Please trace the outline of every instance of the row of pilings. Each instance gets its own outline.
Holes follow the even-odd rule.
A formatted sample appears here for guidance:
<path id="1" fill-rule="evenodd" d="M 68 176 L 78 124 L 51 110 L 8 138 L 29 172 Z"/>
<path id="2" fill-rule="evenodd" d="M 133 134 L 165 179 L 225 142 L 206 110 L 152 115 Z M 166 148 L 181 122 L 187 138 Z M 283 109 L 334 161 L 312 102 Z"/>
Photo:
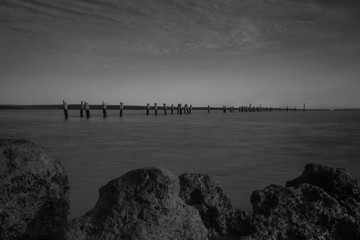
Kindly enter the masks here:
<path id="1" fill-rule="evenodd" d="M 257 107 L 251 105 L 247 106 L 242 106 L 236 107 L 232 106 L 228 107 L 224 105 L 222 108 L 216 107 L 212 107 L 209 105 L 206 107 L 199 107 L 195 109 L 200 110 L 207 110 L 208 114 L 212 110 L 222 110 L 224 114 L 228 111 L 232 113 L 236 111 L 241 112 L 260 112 L 287 111 L 297 111 L 297 107 L 289 108 L 291 107 L 278 108 L 258 106 Z M 191 114 L 193 109 L 192 105 L 184 104 L 186 105 L 179 104 L 176 106 L 172 105 L 168 106 L 164 103 L 162 107 L 158 108 L 157 102 L 152 106 L 148 103 L 145 107 L 139 106 L 130 108 L 133 109 L 146 109 L 146 115 L 150 115 L 150 111 L 154 111 L 154 116 L 158 115 L 158 110 L 162 110 L 164 115 L 167 115 L 169 110 L 170 115 L 175 113 L 180 115 L 185 114 Z M 90 104 L 82 100 L 80 105 L 73 105 L 71 109 L 79 109 L 79 114 L 81 118 L 85 117 L 90 119 Z M 116 108 L 113 104 L 108 108 L 106 102 L 102 102 L 100 109 L 102 109 L 103 117 L 106 118 L 108 109 L 118 109 L 119 111 L 119 116 L 123 117 L 125 107 L 122 101 Z M 65 119 L 69 119 L 69 108 L 68 104 L 64 99 L 63 104 L 64 115 Z M 305 112 L 305 105 L 304 103 L 302 111 Z M 98 104 L 95 109 L 99 109 Z"/>

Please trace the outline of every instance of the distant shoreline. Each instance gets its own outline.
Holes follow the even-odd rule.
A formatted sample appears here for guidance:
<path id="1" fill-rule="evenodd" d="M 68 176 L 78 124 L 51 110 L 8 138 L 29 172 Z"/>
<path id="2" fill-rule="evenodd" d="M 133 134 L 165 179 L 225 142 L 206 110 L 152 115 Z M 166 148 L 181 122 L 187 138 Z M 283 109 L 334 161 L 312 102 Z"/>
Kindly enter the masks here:
<path id="1" fill-rule="evenodd" d="M 5 104 L 0 104 L 0 110 L 9 109 L 20 109 L 18 110 L 25 109 L 33 109 L 54 110 L 59 109 L 59 110 L 63 109 L 63 105 L 61 104 L 54 105 L 50 104 L 44 105 L 27 105 Z M 305 110 L 308 111 L 359 111 L 360 109 L 360 108 L 337 108 L 333 109 L 327 108 L 310 108 Z M 146 110 L 146 106 L 145 105 L 141 106 L 137 105 L 124 105 L 124 110 Z M 68 104 L 68 109 L 72 110 L 76 110 L 80 109 L 80 104 Z M 107 109 L 112 110 L 117 110 L 119 109 L 119 105 L 107 105 Z M 91 109 L 102 109 L 102 105 L 90 105 Z M 207 110 L 207 106 L 203 106 L 205 107 L 193 107 L 193 110 Z M 212 110 L 221 110 L 224 108 L 220 107 L 211 107 Z M 282 111 L 286 111 L 285 110 L 286 107 L 281 107 Z M 158 105 L 158 109 L 163 109 L 163 107 Z M 297 107 L 297 111 L 302 111 L 302 109 Z M 278 111 L 279 108 L 273 108 L 273 110 Z M 293 111 L 293 108 L 289 108 L 289 111 Z M 149 108 L 153 109 L 153 105 Z M 168 110 L 171 106 L 167 106 Z M 174 106 L 175 108 L 176 110 L 176 106 Z M 234 108 L 237 109 L 239 108 Z"/>

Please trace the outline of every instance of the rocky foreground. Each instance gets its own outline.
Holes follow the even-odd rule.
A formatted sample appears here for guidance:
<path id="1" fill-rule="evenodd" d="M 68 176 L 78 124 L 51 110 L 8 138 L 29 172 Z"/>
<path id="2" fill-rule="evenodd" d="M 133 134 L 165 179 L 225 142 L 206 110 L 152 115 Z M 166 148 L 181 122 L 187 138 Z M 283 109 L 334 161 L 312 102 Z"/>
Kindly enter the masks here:
<path id="1" fill-rule="evenodd" d="M 287 186 L 271 185 L 262 190 L 255 190 L 250 198 L 253 208 L 252 215 L 233 207 L 229 198 L 215 181 L 206 175 L 185 173 L 178 177 L 166 170 L 157 168 L 137 169 L 109 182 L 100 189 L 98 201 L 92 209 L 83 216 L 68 222 L 67 218 L 69 207 L 69 185 L 66 174 L 59 161 L 45 149 L 23 139 L 9 140 L 0 138 L 0 239 L 58 239 L 77 240 L 127 239 L 131 240 L 150 239 L 184 239 L 188 240 L 219 239 L 251 239 L 266 240 L 270 239 L 309 240 L 317 239 L 326 240 L 360 240 L 360 186 L 345 169 L 335 169 L 319 164 L 307 164 L 302 175 L 286 183 Z"/>

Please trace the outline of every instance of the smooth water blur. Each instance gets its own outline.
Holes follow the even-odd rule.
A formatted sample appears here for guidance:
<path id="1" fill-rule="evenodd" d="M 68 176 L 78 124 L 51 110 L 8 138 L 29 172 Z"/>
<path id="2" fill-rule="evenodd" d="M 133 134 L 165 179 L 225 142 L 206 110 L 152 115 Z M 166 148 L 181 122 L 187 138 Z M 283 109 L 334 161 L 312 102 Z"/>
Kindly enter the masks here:
<path id="1" fill-rule="evenodd" d="M 301 174 L 305 164 L 312 162 L 325 164 L 329 166 L 347 168 L 356 180 L 360 178 L 360 111 L 320 111 L 296 112 L 224 113 L 215 110 L 209 114 L 205 111 L 195 111 L 190 115 L 154 115 L 146 116 L 144 111 L 126 111 L 121 119 L 118 111 L 108 111 L 108 117 L 104 119 L 100 110 L 93 110 L 91 119 L 79 118 L 79 111 L 71 110 L 69 119 L 64 121 L 62 110 L 0 110 L 0 138 L 25 138 L 46 147 L 60 159 L 68 174 L 71 186 L 71 218 L 80 216 L 92 208 L 98 197 L 98 189 L 112 179 L 119 177 L 131 169 L 153 166 L 165 168 L 178 175 L 185 172 L 201 173 L 210 175 L 221 184 L 226 193 L 230 196 L 233 204 L 240 209 L 251 211 L 250 196 L 252 191 L 263 188 L 271 183 L 284 185 L 286 180 L 290 180 Z"/>

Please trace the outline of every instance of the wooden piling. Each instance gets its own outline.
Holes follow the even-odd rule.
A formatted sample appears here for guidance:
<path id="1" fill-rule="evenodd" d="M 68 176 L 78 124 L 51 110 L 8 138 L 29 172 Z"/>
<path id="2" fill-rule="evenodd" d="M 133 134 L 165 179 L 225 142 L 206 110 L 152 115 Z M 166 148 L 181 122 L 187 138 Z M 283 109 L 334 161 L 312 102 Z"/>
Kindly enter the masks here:
<path id="1" fill-rule="evenodd" d="M 155 116 L 157 116 L 157 103 L 154 103 L 154 106 Z"/>
<path id="2" fill-rule="evenodd" d="M 181 116 L 182 114 L 182 104 L 179 104 L 179 112 Z"/>
<path id="3" fill-rule="evenodd" d="M 305 112 L 305 102 L 303 105 L 303 112 Z"/>
<path id="4" fill-rule="evenodd" d="M 207 110 L 208 113 L 210 113 L 210 105 L 208 105 Z"/>
<path id="5" fill-rule="evenodd" d="M 187 104 L 185 104 L 184 107 L 184 114 L 189 114 L 189 109 Z"/>
<path id="6" fill-rule="evenodd" d="M 286 107 L 286 111 L 288 112 L 288 107 Z"/>
<path id="7" fill-rule="evenodd" d="M 88 103 L 86 101 L 85 106 L 86 118 L 89 119 L 90 117 L 90 107 Z"/>
<path id="8" fill-rule="evenodd" d="M 223 105 L 223 113 L 226 113 L 226 107 L 227 106 Z"/>
<path id="9" fill-rule="evenodd" d="M 63 104 L 64 116 L 65 119 L 68 119 L 69 115 L 68 114 L 68 106 L 66 102 L 64 101 L 66 100 L 63 100 Z"/>
<path id="10" fill-rule="evenodd" d="M 167 115 L 167 108 L 165 102 L 163 105 L 164 113 L 164 115 Z"/>
<path id="11" fill-rule="evenodd" d="M 174 108 L 174 104 L 172 104 L 171 107 L 171 114 L 173 114 Z"/>
<path id="12" fill-rule="evenodd" d="M 192 112 L 192 105 L 190 105 L 189 110 L 190 115 Z"/>
<path id="13" fill-rule="evenodd" d="M 147 102 L 146 111 L 146 115 L 149 115 L 150 108 L 150 104 L 148 103 Z"/>
<path id="14" fill-rule="evenodd" d="M 123 113 L 124 107 L 123 102 L 120 102 L 120 117 L 124 116 L 123 115 Z"/>
<path id="15" fill-rule="evenodd" d="M 107 107 L 105 102 L 103 100 L 102 104 L 103 116 L 105 119 L 107 116 Z"/>
<path id="16" fill-rule="evenodd" d="M 84 105 L 84 101 L 81 101 L 80 108 L 80 116 L 82 119 L 83 115 Z"/>
<path id="17" fill-rule="evenodd" d="M 297 108 L 295 106 L 294 109 L 295 113 L 297 110 Z"/>

